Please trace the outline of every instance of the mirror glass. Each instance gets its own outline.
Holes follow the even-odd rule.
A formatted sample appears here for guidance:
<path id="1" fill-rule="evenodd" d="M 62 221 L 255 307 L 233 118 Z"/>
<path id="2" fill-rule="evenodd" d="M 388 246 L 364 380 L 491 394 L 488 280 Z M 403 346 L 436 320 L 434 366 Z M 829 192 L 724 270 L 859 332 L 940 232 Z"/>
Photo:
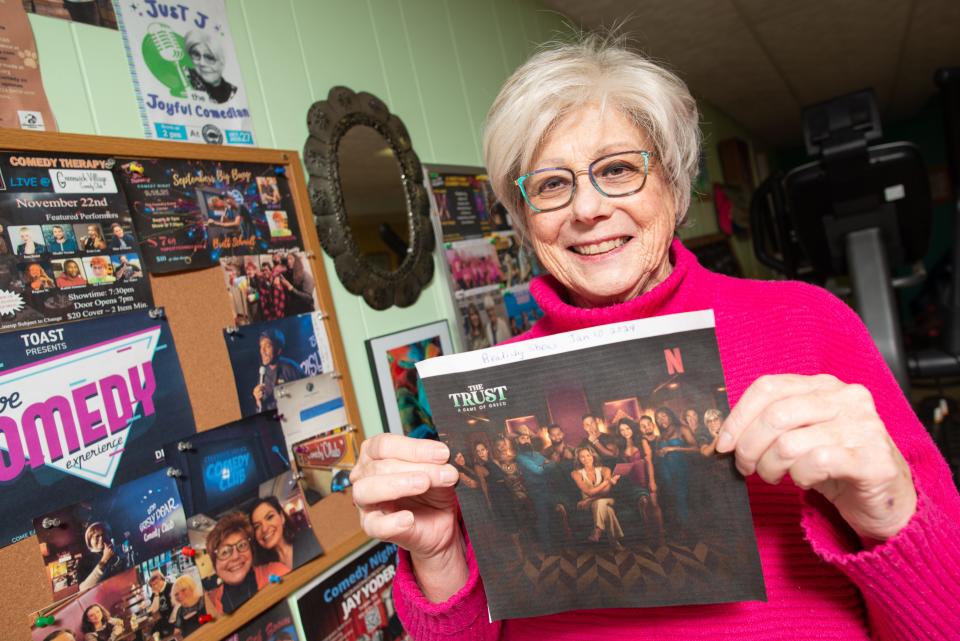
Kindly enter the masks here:
<path id="1" fill-rule="evenodd" d="M 346 218 L 354 240 L 365 262 L 388 273 L 396 271 L 405 260 L 410 242 L 410 227 L 406 198 L 401 177 L 401 168 L 387 140 L 371 127 L 357 124 L 349 129 L 340 140 L 338 155 L 340 177 Z"/>

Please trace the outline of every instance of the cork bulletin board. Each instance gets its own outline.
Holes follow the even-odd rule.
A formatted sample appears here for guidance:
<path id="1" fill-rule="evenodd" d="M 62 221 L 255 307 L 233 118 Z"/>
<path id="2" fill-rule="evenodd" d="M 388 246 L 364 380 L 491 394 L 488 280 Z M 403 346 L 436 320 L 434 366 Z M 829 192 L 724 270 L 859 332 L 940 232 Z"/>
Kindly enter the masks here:
<path id="1" fill-rule="evenodd" d="M 240 406 L 222 333 L 234 320 L 220 268 L 212 268 L 149 276 L 156 306 L 163 308 L 176 345 L 198 432 L 207 430 L 241 418 Z M 302 240 L 312 270 L 320 309 L 324 314 L 333 363 L 340 380 L 348 420 L 363 433 L 320 246 L 313 220 L 299 155 L 293 151 L 223 147 L 68 134 L 35 133 L 6 130 L 0 136 L 0 150 L 91 154 L 111 157 L 203 160 L 270 164 L 281 168 L 289 184 Z M 282 583 L 266 587 L 236 612 L 204 626 L 190 638 L 205 641 L 222 639 L 369 540 L 362 531 L 349 489 L 310 506 L 308 515 L 325 554 L 285 576 Z M 0 601 L 6 605 L 0 613 L 0 628 L 3 638 L 28 638 L 35 613 L 51 603 L 50 584 L 34 536 L 0 550 Z"/>

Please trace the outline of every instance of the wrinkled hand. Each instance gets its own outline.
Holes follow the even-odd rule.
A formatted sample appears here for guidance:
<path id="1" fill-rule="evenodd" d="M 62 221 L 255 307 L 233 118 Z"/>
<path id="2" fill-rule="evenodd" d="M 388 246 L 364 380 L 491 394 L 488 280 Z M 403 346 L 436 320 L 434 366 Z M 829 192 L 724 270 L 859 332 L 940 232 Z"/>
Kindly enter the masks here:
<path id="1" fill-rule="evenodd" d="M 359 509 L 361 524 L 366 533 L 372 537 L 393 542 L 409 551 L 414 559 L 438 558 L 452 550 L 460 542 L 456 497 L 453 488 L 459 476 L 457 469 L 448 463 L 450 452 L 446 445 L 435 441 L 415 439 L 395 434 L 379 434 L 362 442 L 359 460 L 350 475 L 354 502 Z"/>
<path id="2" fill-rule="evenodd" d="M 896 535 L 909 521 L 916 509 L 917 497 L 909 467 L 877 414 L 870 392 L 862 386 L 845 384 L 833 376 L 770 375 L 759 378 L 748 388 L 723 424 L 717 446 L 717 453 L 735 452 L 737 469 L 746 476 L 755 472 L 768 483 L 777 484 L 788 473 L 797 487 L 815 489 L 832 502 L 849 525 L 861 536 L 882 541 Z"/>

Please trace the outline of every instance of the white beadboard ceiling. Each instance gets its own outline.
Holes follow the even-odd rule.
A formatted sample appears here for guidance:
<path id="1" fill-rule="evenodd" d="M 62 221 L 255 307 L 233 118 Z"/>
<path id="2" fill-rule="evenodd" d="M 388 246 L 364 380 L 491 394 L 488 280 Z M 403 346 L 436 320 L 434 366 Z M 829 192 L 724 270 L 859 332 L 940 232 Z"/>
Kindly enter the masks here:
<path id="1" fill-rule="evenodd" d="M 572 23 L 592 30 L 620 23 L 634 47 L 660 61 L 679 74 L 695 94 L 707 100 L 771 146 L 801 144 L 801 107 L 869 86 L 876 91 L 884 123 L 912 117 L 935 92 L 932 73 L 941 66 L 960 66 L 960 0 L 633 0 L 544 0 L 544 5 L 568 17 Z"/>

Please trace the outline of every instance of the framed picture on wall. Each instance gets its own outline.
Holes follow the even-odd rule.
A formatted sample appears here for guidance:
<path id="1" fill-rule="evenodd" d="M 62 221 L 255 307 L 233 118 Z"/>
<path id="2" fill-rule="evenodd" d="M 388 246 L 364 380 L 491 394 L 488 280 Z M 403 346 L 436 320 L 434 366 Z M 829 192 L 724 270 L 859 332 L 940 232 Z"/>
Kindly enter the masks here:
<path id="1" fill-rule="evenodd" d="M 384 432 L 401 434 L 418 438 L 437 438 L 430 408 L 416 369 L 416 363 L 435 356 L 452 354 L 454 350 L 448 323 L 443 320 L 367 340 L 366 347 L 375 385 Z"/>

